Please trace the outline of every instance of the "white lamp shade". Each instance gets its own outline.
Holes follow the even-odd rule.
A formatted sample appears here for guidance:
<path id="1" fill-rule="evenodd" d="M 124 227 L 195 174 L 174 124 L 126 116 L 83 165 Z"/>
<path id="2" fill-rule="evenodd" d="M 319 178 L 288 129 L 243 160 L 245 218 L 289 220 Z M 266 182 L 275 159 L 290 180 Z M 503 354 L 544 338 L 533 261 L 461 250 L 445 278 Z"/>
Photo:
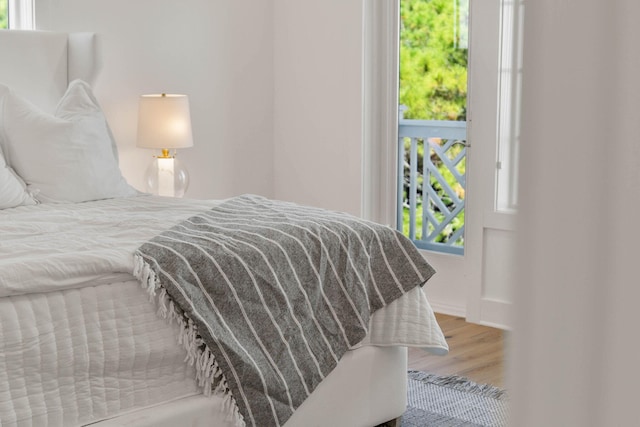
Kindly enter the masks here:
<path id="1" fill-rule="evenodd" d="M 154 94 L 150 95 L 141 95 L 139 102 L 137 141 L 137 147 L 162 149 L 179 148 L 184 148 L 193 146 L 189 103 L 187 95 L 171 94 Z"/>

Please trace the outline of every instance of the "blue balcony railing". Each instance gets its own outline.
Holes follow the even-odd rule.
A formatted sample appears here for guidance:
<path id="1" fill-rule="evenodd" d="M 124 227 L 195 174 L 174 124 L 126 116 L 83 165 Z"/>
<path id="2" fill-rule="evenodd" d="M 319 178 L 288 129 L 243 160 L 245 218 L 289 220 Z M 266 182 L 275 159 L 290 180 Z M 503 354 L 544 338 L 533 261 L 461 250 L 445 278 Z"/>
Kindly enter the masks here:
<path id="1" fill-rule="evenodd" d="M 398 196 L 397 207 L 398 229 L 403 231 L 419 248 L 460 255 L 464 254 L 464 228 L 466 173 L 466 122 L 410 120 L 400 117 L 399 123 L 398 166 Z"/>

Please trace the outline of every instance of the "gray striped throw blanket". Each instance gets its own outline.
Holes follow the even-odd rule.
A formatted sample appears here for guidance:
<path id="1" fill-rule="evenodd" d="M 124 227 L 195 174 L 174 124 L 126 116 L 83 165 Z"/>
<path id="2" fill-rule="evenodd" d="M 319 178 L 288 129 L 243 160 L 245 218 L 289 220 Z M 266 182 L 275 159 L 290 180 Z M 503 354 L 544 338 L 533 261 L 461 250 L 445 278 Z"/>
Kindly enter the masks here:
<path id="1" fill-rule="evenodd" d="M 216 207 L 186 220 L 142 245 L 136 253 L 136 276 L 147 289 L 158 298 L 161 315 L 180 322 L 184 332 L 181 340 L 197 370 L 197 377 L 206 393 L 223 393 L 227 408 L 239 425 L 281 426 L 330 372 L 349 348 L 359 343 L 367 334 L 372 313 L 429 279 L 434 271 L 409 240 L 394 230 L 344 214 L 246 195 L 226 200 Z"/>

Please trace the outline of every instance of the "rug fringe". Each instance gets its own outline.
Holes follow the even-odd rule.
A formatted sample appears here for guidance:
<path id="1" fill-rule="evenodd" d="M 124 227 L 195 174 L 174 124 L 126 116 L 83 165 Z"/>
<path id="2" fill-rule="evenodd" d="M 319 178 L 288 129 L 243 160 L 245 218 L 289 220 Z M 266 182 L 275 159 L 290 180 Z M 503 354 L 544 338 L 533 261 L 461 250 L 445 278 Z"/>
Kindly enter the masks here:
<path id="1" fill-rule="evenodd" d="M 508 400 L 508 396 L 507 391 L 498 387 L 488 384 L 482 384 L 472 381 L 465 377 L 455 375 L 441 376 L 427 373 L 421 371 L 409 370 L 408 374 L 410 378 L 435 385 L 444 386 L 457 390 L 467 392 L 474 393 L 499 400 Z"/>
<path id="2" fill-rule="evenodd" d="M 206 396 L 215 395 L 221 395 L 223 399 L 222 407 L 227 414 L 226 420 L 233 422 L 238 427 L 245 427 L 246 424 L 230 389 L 225 376 L 218 364 L 214 355 L 199 335 L 195 323 L 176 305 L 168 294 L 165 288 L 161 286 L 155 272 L 139 253 L 135 253 L 134 258 L 134 267 L 133 274 L 139 281 L 142 287 L 148 292 L 151 301 L 157 302 L 157 314 L 170 323 L 177 322 L 180 330 L 177 342 L 188 352 L 184 360 L 191 366 L 195 366 L 196 372 L 196 380 Z"/>

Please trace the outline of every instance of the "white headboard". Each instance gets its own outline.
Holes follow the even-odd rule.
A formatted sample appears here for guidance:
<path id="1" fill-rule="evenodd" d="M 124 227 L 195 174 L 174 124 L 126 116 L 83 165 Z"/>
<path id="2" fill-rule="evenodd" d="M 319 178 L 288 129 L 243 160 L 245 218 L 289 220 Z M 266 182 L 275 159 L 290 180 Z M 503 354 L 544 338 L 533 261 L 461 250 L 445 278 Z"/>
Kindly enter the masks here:
<path id="1" fill-rule="evenodd" d="M 41 31 L 15 30 L 0 30 L 0 82 L 13 89 L 46 111 L 52 111 L 65 91 L 69 82 L 79 77 L 92 85 L 97 73 L 95 38 L 95 33 L 65 33 Z"/>

